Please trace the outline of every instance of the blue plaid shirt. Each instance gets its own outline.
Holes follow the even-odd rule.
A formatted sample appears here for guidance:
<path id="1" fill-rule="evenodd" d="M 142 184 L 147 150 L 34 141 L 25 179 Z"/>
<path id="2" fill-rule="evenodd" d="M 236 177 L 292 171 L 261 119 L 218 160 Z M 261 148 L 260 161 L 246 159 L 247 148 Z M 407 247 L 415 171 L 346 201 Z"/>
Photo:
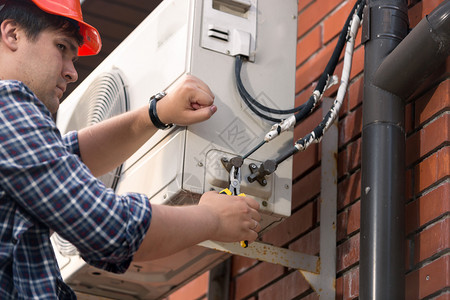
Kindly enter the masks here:
<path id="1" fill-rule="evenodd" d="M 124 272 L 128 267 L 145 234 L 149 227 L 151 218 L 151 209 L 148 199 L 143 195 L 130 193 L 119 197 L 94 177 L 80 159 L 77 135 L 74 131 L 62 138 L 48 110 L 25 85 L 17 81 L 0 81 L 0 299 L 75 299 L 74 292 L 62 281 L 49 236 L 50 229 L 74 244 L 87 263 L 112 272 Z"/>

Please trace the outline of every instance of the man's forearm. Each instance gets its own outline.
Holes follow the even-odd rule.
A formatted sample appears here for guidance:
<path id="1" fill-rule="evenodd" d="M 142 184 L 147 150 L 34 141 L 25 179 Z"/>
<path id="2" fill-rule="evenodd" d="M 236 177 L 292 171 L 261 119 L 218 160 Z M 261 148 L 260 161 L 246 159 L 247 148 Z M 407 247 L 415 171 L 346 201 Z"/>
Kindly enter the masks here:
<path id="1" fill-rule="evenodd" d="M 147 261 L 167 256 L 208 239 L 212 236 L 216 226 L 216 221 L 212 219 L 205 208 L 201 206 L 190 206 L 178 207 L 159 205 L 153 205 L 152 210 L 152 218 L 150 227 L 143 242 L 134 257 L 134 261 Z"/>
<path id="2" fill-rule="evenodd" d="M 247 197 L 222 195 L 215 192 L 208 192 L 203 194 L 198 205 L 194 206 L 184 206 L 178 207 L 159 205 L 153 205 L 152 210 L 152 218 L 150 227 L 139 249 L 134 256 L 134 260 L 139 261 L 146 261 L 170 255 L 188 247 L 192 246 L 208 239 L 225 242 L 235 242 L 243 240 L 254 241 L 257 237 L 257 233 L 261 228 L 259 222 L 262 218 L 258 212 L 259 204 L 254 199 Z"/>
<path id="3" fill-rule="evenodd" d="M 80 130 L 78 134 L 81 156 L 83 161 L 95 176 L 100 176 L 114 169 L 122 163 L 145 143 L 157 130 L 150 121 L 147 106 L 140 109 L 125 113 L 89 127 Z"/>

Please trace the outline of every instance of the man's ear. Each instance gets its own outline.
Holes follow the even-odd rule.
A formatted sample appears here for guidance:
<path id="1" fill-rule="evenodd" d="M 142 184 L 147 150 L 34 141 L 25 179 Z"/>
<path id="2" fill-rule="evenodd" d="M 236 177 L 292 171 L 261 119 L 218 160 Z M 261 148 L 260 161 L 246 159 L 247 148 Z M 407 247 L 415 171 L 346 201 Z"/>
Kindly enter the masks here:
<path id="1" fill-rule="evenodd" d="M 1 42 L 8 48 L 12 51 L 16 51 L 18 47 L 18 43 L 19 27 L 18 23 L 14 20 L 10 19 L 6 19 L 0 24 L 1 34 Z"/>

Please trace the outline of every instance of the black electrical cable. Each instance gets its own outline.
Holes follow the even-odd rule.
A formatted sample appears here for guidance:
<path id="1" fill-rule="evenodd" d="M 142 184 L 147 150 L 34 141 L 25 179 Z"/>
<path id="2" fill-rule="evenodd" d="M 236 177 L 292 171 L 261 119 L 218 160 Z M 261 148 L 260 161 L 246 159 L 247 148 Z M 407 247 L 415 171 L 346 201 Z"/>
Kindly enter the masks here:
<path id="1" fill-rule="evenodd" d="M 318 83 L 315 90 L 319 92 L 320 96 L 323 93 L 329 78 L 332 76 L 339 60 L 341 54 L 346 42 L 347 32 L 352 18 L 355 11 L 358 7 L 364 0 L 358 0 L 355 4 L 345 23 L 344 27 L 341 31 L 337 44 L 329 61 L 324 71 L 319 79 Z M 314 109 L 317 99 L 315 99 L 315 95 L 312 95 L 306 103 L 305 107 L 299 112 L 295 116 L 297 125 Z"/>
<path id="2" fill-rule="evenodd" d="M 276 159 L 277 163 L 283 161 L 289 157 L 289 155 L 293 155 L 298 152 L 299 152 L 299 148 L 303 149 L 308 141 L 313 138 L 320 140 L 324 133 L 325 128 L 328 121 L 332 117 L 331 108 L 317 127 L 313 129 L 313 131 L 295 143 L 301 146 L 298 148 L 294 146 L 285 153 L 281 155 Z M 341 32 L 338 43 L 339 44 L 342 39 L 344 45 L 345 43 L 349 26 L 354 14 L 356 13 L 360 19 L 362 18 L 363 10 L 365 6 L 365 0 L 358 0 L 355 4 L 352 11 L 349 16 L 342 31 Z M 338 60 L 341 52 L 337 53 L 336 48 L 329 63 L 335 60 Z M 333 62 L 334 68 L 331 64 L 330 68 L 335 69 L 336 64 Z M 322 77 L 325 77 L 326 71 L 322 74 Z M 327 70 L 329 66 L 327 64 Z"/>
<path id="3" fill-rule="evenodd" d="M 248 157 L 261 147 L 267 142 L 264 140 L 262 141 L 256 146 L 252 149 L 246 154 L 241 158 L 246 159 Z"/>
<path id="4" fill-rule="evenodd" d="M 301 105 L 295 108 L 283 110 L 271 108 L 263 105 L 251 96 L 246 89 L 243 83 L 241 78 L 241 74 L 242 64 L 245 57 L 237 54 L 235 62 L 235 72 L 236 82 L 237 86 L 242 98 L 246 99 L 250 105 L 254 105 L 261 110 L 269 113 L 281 115 L 286 114 L 292 114 L 297 112 L 301 110 L 304 105 Z"/>
<path id="5" fill-rule="evenodd" d="M 296 144 L 300 144 L 301 148 L 305 148 L 306 142 L 311 139 L 316 139 L 320 140 L 323 136 L 327 121 L 329 120 L 331 116 L 331 112 L 329 111 L 323 119 L 321 123 L 315 128 L 314 128 L 312 132 L 308 134 L 304 137 L 296 142 Z M 294 148 L 296 148 L 298 152 L 298 150 L 295 146 Z"/>
<path id="6" fill-rule="evenodd" d="M 300 145 L 300 147 L 292 147 L 284 152 L 279 157 L 274 160 L 276 168 L 279 164 L 295 154 L 301 150 L 298 149 L 305 149 L 309 140 L 309 143 L 311 139 L 320 140 L 323 135 L 328 122 L 332 117 L 332 107 L 327 113 L 323 119 L 317 127 L 313 131 L 297 141 L 295 145 Z M 350 27 L 350 23 L 353 18 L 355 11 L 359 18 L 362 19 L 363 10 L 365 5 L 365 0 L 359 0 L 355 4 L 354 8 L 348 18 L 346 24 L 341 32 L 339 40 L 343 35 L 344 45 L 346 40 L 348 29 Z M 342 51 L 337 52 L 336 47 L 332 58 L 327 66 L 326 70 L 323 74 L 321 78 L 328 77 L 327 72 L 332 69 L 333 71 L 337 63 L 332 62 L 336 59 L 339 60 L 340 52 Z M 253 152 L 264 144 L 264 141 L 252 150 Z M 322 89 L 325 87 L 326 79 L 323 84 L 320 81 Z M 307 101 L 314 103 L 314 97 L 311 101 Z M 336 53 L 337 59 L 335 56 Z"/>
<path id="7" fill-rule="evenodd" d="M 304 137 L 296 142 L 296 144 L 299 144 L 301 148 L 305 147 L 307 141 L 311 139 L 319 140 L 323 137 L 327 123 L 332 120 L 330 119 L 333 117 L 332 110 L 334 107 L 334 103 L 333 105 L 327 113 L 323 119 L 316 128 L 314 128 L 312 132 L 308 134 Z M 363 12 L 365 5 L 365 0 L 361 0 L 363 1 L 358 1 L 358 2 L 362 2 L 360 6 L 359 7 L 355 7 L 353 11 L 357 10 L 355 11 L 356 14 L 359 18 L 361 21 Z M 352 19 L 354 14 L 350 16 Z M 350 22 L 349 25 L 350 27 Z"/>
<path id="8" fill-rule="evenodd" d="M 245 103 L 252 111 L 254 113 L 258 116 L 269 121 L 273 122 L 278 123 L 282 121 L 281 119 L 271 117 L 264 114 L 259 111 L 251 104 L 244 91 L 245 89 L 241 83 L 240 85 L 237 81 L 237 86 L 239 93 L 241 97 Z M 238 72 L 240 72 L 240 70 L 238 67 L 239 61 L 238 57 L 240 56 L 236 56 L 235 65 L 235 73 L 236 81 L 239 76 L 238 77 Z"/>
<path id="9" fill-rule="evenodd" d="M 341 30 L 337 44 L 329 61 L 317 84 L 315 91 L 318 91 L 320 96 L 323 93 L 328 80 L 334 72 L 347 39 L 347 32 L 354 14 L 355 10 L 357 10 L 358 15 L 361 16 L 365 4 L 365 0 L 358 0 L 355 4 L 345 23 L 343 29 Z M 281 122 L 283 120 L 274 119 L 263 114 L 256 110 L 249 102 L 253 102 L 256 106 L 260 105 L 256 100 L 252 101 L 247 98 L 252 96 L 250 96 L 243 85 L 240 77 L 240 73 L 242 65 L 242 59 L 240 56 L 236 56 L 235 65 L 235 74 L 237 86 L 240 94 L 247 106 L 259 116 L 268 120 L 277 122 Z M 298 107 L 301 110 L 295 114 L 296 122 L 296 126 L 307 116 L 310 114 L 317 104 L 318 96 L 313 94 L 306 103 Z M 282 162 L 288 157 L 293 155 L 300 150 L 295 147 L 286 153 L 281 155 L 277 162 L 281 159 Z M 242 157 L 246 158 L 249 156 L 265 144 L 267 141 L 263 141 Z M 326 123 L 321 122 L 318 127 L 313 132 L 318 133 L 324 128 Z M 310 138 L 311 134 L 309 134 L 305 137 L 295 143 L 304 146 L 306 138 Z"/>
<path id="10" fill-rule="evenodd" d="M 324 90 L 329 79 L 333 74 L 347 40 L 347 34 L 355 12 L 361 20 L 366 1 L 367 0 L 358 0 L 355 4 L 345 23 L 343 29 L 341 30 L 337 44 L 329 61 L 325 69 L 320 78 L 315 90 L 319 92 L 320 98 Z M 256 109 L 248 103 L 251 102 L 259 107 L 260 103 L 253 99 L 248 93 L 242 83 L 240 75 L 242 64 L 242 58 L 237 55 L 235 62 L 235 76 L 238 89 L 241 96 L 252 111 L 256 111 Z M 312 138 L 317 139 L 322 137 L 328 120 L 332 117 L 331 110 L 330 110 L 319 125 L 310 133 L 303 138 L 298 140 L 296 144 L 300 145 L 300 148 L 304 148 L 306 142 Z M 314 109 L 318 99 L 316 100 L 317 94 L 313 94 L 306 103 L 294 109 L 301 109 L 295 116 L 297 124 L 309 114 Z M 296 153 L 299 152 L 299 148 L 294 146 L 278 157 L 275 161 L 277 165 Z M 245 159 L 265 144 L 266 140 L 264 140 L 242 157 Z M 257 115 L 262 115 L 258 110 Z"/>

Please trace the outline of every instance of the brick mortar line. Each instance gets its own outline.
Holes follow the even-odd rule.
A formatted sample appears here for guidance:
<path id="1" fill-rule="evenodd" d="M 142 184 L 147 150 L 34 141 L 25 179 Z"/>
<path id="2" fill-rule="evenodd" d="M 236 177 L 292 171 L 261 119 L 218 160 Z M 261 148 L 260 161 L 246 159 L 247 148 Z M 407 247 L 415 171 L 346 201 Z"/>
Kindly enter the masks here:
<path id="1" fill-rule="evenodd" d="M 443 178 L 435 182 L 428 187 L 423 190 L 416 195 L 414 194 L 412 198 L 412 200 L 407 202 L 408 203 L 412 202 L 427 194 L 428 194 L 428 190 L 431 191 L 433 190 L 442 184 L 448 182 L 450 178 L 450 174 L 443 177 Z M 413 186 L 412 184 L 413 191 L 414 193 L 415 176 L 413 173 Z"/>
<path id="2" fill-rule="evenodd" d="M 430 295 L 425 297 L 426 298 L 422 298 L 422 300 L 430 300 L 437 299 L 437 297 L 444 295 L 449 295 L 450 289 L 450 287 L 447 287 L 443 288 Z"/>
<path id="3" fill-rule="evenodd" d="M 409 133 L 406 134 L 406 138 L 408 138 L 424 129 L 429 126 L 434 122 L 440 118 L 446 116 L 444 115 L 450 114 L 450 106 L 448 106 L 438 111 L 429 118 L 422 123 L 420 124 L 416 127 Z"/>
<path id="4" fill-rule="evenodd" d="M 423 191 L 417 194 L 418 195 L 413 195 L 413 197 L 409 199 L 408 198 L 404 205 L 407 205 L 415 201 L 439 188 L 440 186 L 445 185 L 445 184 L 450 182 L 450 178 L 447 177 L 449 176 L 445 176 L 443 179 L 436 182 L 429 187 L 428 187 Z"/>
<path id="5" fill-rule="evenodd" d="M 438 223 L 443 222 L 447 219 L 450 219 L 450 212 L 446 212 L 433 219 L 420 226 L 413 231 L 407 235 L 406 234 L 406 239 L 411 239 L 421 234 L 421 233 L 434 226 Z"/>
<path id="6" fill-rule="evenodd" d="M 409 270 L 405 271 L 405 275 L 408 275 L 423 268 L 432 263 L 436 261 L 441 258 L 445 257 L 446 256 L 450 256 L 450 247 L 439 252 L 416 264 Z"/>
<path id="7" fill-rule="evenodd" d="M 450 141 L 445 141 L 443 142 L 432 149 L 426 154 L 418 159 L 414 161 L 410 164 L 405 166 L 405 170 L 414 170 L 414 168 L 418 166 L 418 165 L 438 152 L 443 149 L 450 146 Z"/>

